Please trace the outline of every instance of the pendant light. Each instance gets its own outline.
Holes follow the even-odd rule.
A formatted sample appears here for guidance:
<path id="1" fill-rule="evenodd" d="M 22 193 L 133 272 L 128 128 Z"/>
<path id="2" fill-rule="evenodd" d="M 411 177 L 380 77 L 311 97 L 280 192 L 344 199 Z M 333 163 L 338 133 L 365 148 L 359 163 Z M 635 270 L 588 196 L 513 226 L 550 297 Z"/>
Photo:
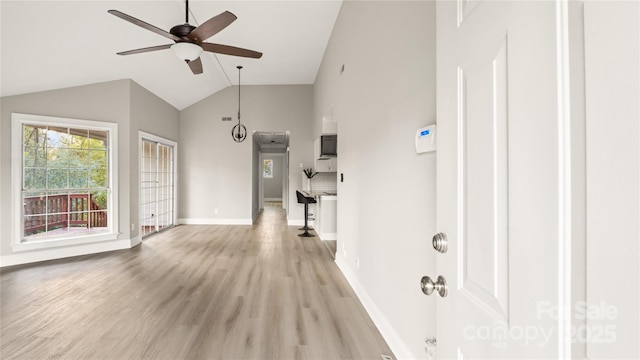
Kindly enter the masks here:
<path id="1" fill-rule="evenodd" d="M 240 119 L 240 70 L 244 67 L 240 66 L 237 66 L 239 74 L 238 77 L 239 81 L 238 82 L 238 123 L 232 129 L 231 133 L 234 141 L 239 143 L 245 140 L 247 135 L 247 130 L 245 126 L 241 124 Z"/>

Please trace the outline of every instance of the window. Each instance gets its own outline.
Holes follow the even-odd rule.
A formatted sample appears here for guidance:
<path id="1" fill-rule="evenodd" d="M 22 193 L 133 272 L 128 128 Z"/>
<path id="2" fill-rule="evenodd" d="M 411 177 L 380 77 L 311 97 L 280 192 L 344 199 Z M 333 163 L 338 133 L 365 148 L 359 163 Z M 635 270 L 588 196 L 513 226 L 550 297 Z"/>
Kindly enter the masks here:
<path id="1" fill-rule="evenodd" d="M 266 178 L 273 178 L 273 160 L 271 159 L 264 159 L 263 164 L 263 177 Z"/>
<path id="2" fill-rule="evenodd" d="M 58 118 L 20 114 L 12 114 L 13 158 L 13 175 L 15 227 L 14 246 L 17 250 L 36 247 L 64 245 L 116 239 L 117 221 L 115 202 L 117 195 L 113 186 L 116 172 L 117 124 L 91 121 Z"/>

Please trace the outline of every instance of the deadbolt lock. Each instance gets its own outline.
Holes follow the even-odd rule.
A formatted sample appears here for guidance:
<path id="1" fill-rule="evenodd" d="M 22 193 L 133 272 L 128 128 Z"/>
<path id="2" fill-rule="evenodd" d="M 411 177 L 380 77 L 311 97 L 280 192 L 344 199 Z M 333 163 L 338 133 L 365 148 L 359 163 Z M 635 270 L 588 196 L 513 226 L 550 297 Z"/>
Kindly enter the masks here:
<path id="1" fill-rule="evenodd" d="M 435 250 L 441 253 L 446 253 L 448 249 L 448 240 L 445 234 L 440 232 L 440 233 L 435 234 L 432 239 L 432 244 Z"/>

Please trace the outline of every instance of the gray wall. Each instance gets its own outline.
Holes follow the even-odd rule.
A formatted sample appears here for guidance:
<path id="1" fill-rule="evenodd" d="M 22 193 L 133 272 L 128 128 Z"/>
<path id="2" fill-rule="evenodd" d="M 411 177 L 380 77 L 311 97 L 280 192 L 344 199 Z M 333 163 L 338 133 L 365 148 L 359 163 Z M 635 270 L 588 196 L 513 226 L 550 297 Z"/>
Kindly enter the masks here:
<path id="1" fill-rule="evenodd" d="M 429 243 L 435 231 L 435 202 L 436 194 L 435 153 L 415 154 L 414 137 L 418 128 L 435 123 L 435 2 L 423 1 L 394 2 L 371 1 L 361 2 L 347 1 L 343 4 L 326 51 L 314 88 L 314 136 L 320 136 L 322 116 L 332 115 L 338 124 L 338 173 L 344 173 L 344 183 L 338 182 L 338 240 L 336 261 L 398 357 L 425 358 L 424 339 L 435 334 L 435 298 L 423 296 L 418 286 L 422 275 L 435 274 L 435 257 Z M 345 70 L 341 76 L 339 70 L 343 64 Z"/>
<path id="2" fill-rule="evenodd" d="M 241 118 L 249 133 L 249 138 L 241 143 L 235 143 L 229 134 L 235 122 L 222 122 L 221 117 L 232 116 L 236 121 L 238 88 L 233 86 L 219 92 L 181 111 L 180 134 L 179 174 L 181 181 L 179 196 L 180 200 L 179 217 L 186 223 L 250 223 L 258 205 L 252 196 L 254 185 L 251 177 L 257 169 L 252 159 L 254 147 L 250 134 L 255 131 L 290 131 L 291 164 L 290 169 L 290 199 L 295 199 L 294 192 L 301 184 L 300 162 L 311 167 L 313 154 L 312 128 L 313 106 L 313 87 L 309 85 L 270 85 L 266 86 L 242 86 L 242 101 Z M 303 217 L 303 207 L 290 201 L 291 209 L 288 218 L 301 221 Z"/>
<path id="3" fill-rule="evenodd" d="M 135 199 L 136 205 L 132 204 L 132 209 L 136 209 L 130 215 L 129 227 L 133 222 L 135 230 L 132 233 L 132 238 L 139 235 L 140 223 L 139 217 L 140 213 L 139 206 L 139 170 L 138 165 L 140 157 L 139 150 L 139 139 L 138 132 L 143 131 L 173 141 L 178 142 L 179 138 L 179 111 L 171 105 L 147 90 L 135 82 L 131 81 L 130 111 L 131 127 L 132 131 L 130 135 L 131 156 L 130 167 L 130 177 L 129 182 L 136 185 L 130 188 L 131 199 Z M 178 186 L 179 179 L 175 178 L 176 186 Z M 179 152 L 180 144 L 178 144 L 178 154 Z"/>
<path id="4" fill-rule="evenodd" d="M 273 178 L 263 178 L 263 197 L 266 199 L 282 199 L 283 189 L 283 172 L 284 160 L 282 154 L 263 154 L 263 159 L 273 159 Z"/>
<path id="5" fill-rule="evenodd" d="M 118 123 L 118 143 L 119 233 L 118 239 L 130 239 L 135 242 L 138 232 L 137 226 L 138 222 L 138 130 L 143 129 L 171 139 L 178 140 L 178 110 L 130 80 L 119 80 L 108 82 L 35 93 L 0 98 L 1 111 L 0 126 L 1 147 L 0 156 L 0 178 L 11 179 L 11 112 L 69 118 L 101 121 Z M 0 217 L 0 253 L 3 257 L 14 255 L 11 246 L 11 217 Z M 11 186 L 11 181 L 3 181 L 0 189 L 2 214 L 11 214 Z M 130 231 L 130 225 L 133 221 L 136 225 L 136 231 Z M 60 256 L 65 257 L 65 251 L 56 251 Z M 54 257 L 59 256 L 50 251 L 47 256 Z M 27 252 L 19 252 L 24 256 Z"/>

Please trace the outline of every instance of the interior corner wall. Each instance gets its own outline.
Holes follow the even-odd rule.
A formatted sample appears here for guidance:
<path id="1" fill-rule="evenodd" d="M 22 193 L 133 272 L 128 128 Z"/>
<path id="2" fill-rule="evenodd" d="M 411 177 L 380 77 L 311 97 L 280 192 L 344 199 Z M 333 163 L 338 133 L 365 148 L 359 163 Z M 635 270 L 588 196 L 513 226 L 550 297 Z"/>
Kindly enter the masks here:
<path id="1" fill-rule="evenodd" d="M 253 202 L 253 142 L 250 135 L 255 131 L 290 132 L 291 163 L 290 168 L 290 199 L 297 199 L 291 194 L 303 184 L 299 163 L 312 167 L 313 149 L 312 121 L 313 117 L 313 85 L 260 85 L 256 86 L 241 86 L 241 121 L 248 129 L 248 139 L 240 143 L 233 142 L 230 129 L 237 123 L 238 86 L 229 87 L 204 99 L 180 112 L 180 132 L 179 175 L 181 182 L 179 189 L 179 215 L 181 223 L 214 224 L 251 224 Z M 290 201 L 289 219 L 301 221 L 303 217 L 303 207 Z M 233 117 L 231 122 L 222 121 L 222 117 Z"/>
<path id="2" fill-rule="evenodd" d="M 131 149 L 130 173 L 129 181 L 131 185 L 130 190 L 130 219 L 124 226 L 134 225 L 130 235 L 133 246 L 140 242 L 140 218 L 139 181 L 139 169 L 140 149 L 138 132 L 143 131 L 178 143 L 179 137 L 179 122 L 180 114 L 179 110 L 135 82 L 130 80 L 130 109 L 131 131 L 129 140 Z M 176 176 L 174 185 L 179 187 L 179 178 Z M 180 143 L 176 154 L 179 154 Z"/>
<path id="3" fill-rule="evenodd" d="M 129 79 L 108 82 L 15 96 L 1 97 L 0 102 L 0 132 L 2 147 L 0 151 L 0 178 L 11 179 L 12 164 L 11 153 L 11 113 L 23 113 L 68 118 L 110 122 L 118 124 L 119 184 L 119 234 L 117 242 L 130 239 L 131 234 L 128 226 L 130 215 L 130 149 L 129 135 L 131 131 L 129 119 L 129 98 L 130 92 Z M 14 252 L 11 245 L 12 241 L 11 237 L 12 221 L 16 220 L 11 216 L 3 216 L 0 220 L 0 228 L 2 242 L 0 246 L 0 254 L 3 260 L 2 267 L 8 264 L 43 260 L 91 252 L 97 247 L 83 246 L 60 248 L 53 250 L 42 250 Z M 12 214 L 11 203 L 12 194 L 11 181 L 3 181 L 0 189 L 3 201 L 0 205 L 3 214 Z M 105 242 L 101 248 L 106 249 L 110 246 Z"/>
<path id="4" fill-rule="evenodd" d="M 435 1 L 344 1 L 314 85 L 314 136 L 320 136 L 322 117 L 331 115 L 338 125 L 338 173 L 344 174 L 344 182 L 338 182 L 338 220 L 336 261 L 397 358 L 425 358 L 424 339 L 435 336 L 435 298 L 423 295 L 419 287 L 420 278 L 425 275 L 436 276 L 435 252 L 431 247 L 431 238 L 436 232 L 436 153 L 416 154 L 414 146 L 415 133 L 419 128 L 436 122 Z"/>
<path id="5" fill-rule="evenodd" d="M 252 219 L 252 223 L 255 223 L 259 214 L 260 208 L 260 201 L 259 197 L 260 193 L 260 175 L 258 169 L 259 165 L 260 153 L 260 146 L 254 136 L 251 140 L 252 142 L 252 202 L 251 209 Z"/>

